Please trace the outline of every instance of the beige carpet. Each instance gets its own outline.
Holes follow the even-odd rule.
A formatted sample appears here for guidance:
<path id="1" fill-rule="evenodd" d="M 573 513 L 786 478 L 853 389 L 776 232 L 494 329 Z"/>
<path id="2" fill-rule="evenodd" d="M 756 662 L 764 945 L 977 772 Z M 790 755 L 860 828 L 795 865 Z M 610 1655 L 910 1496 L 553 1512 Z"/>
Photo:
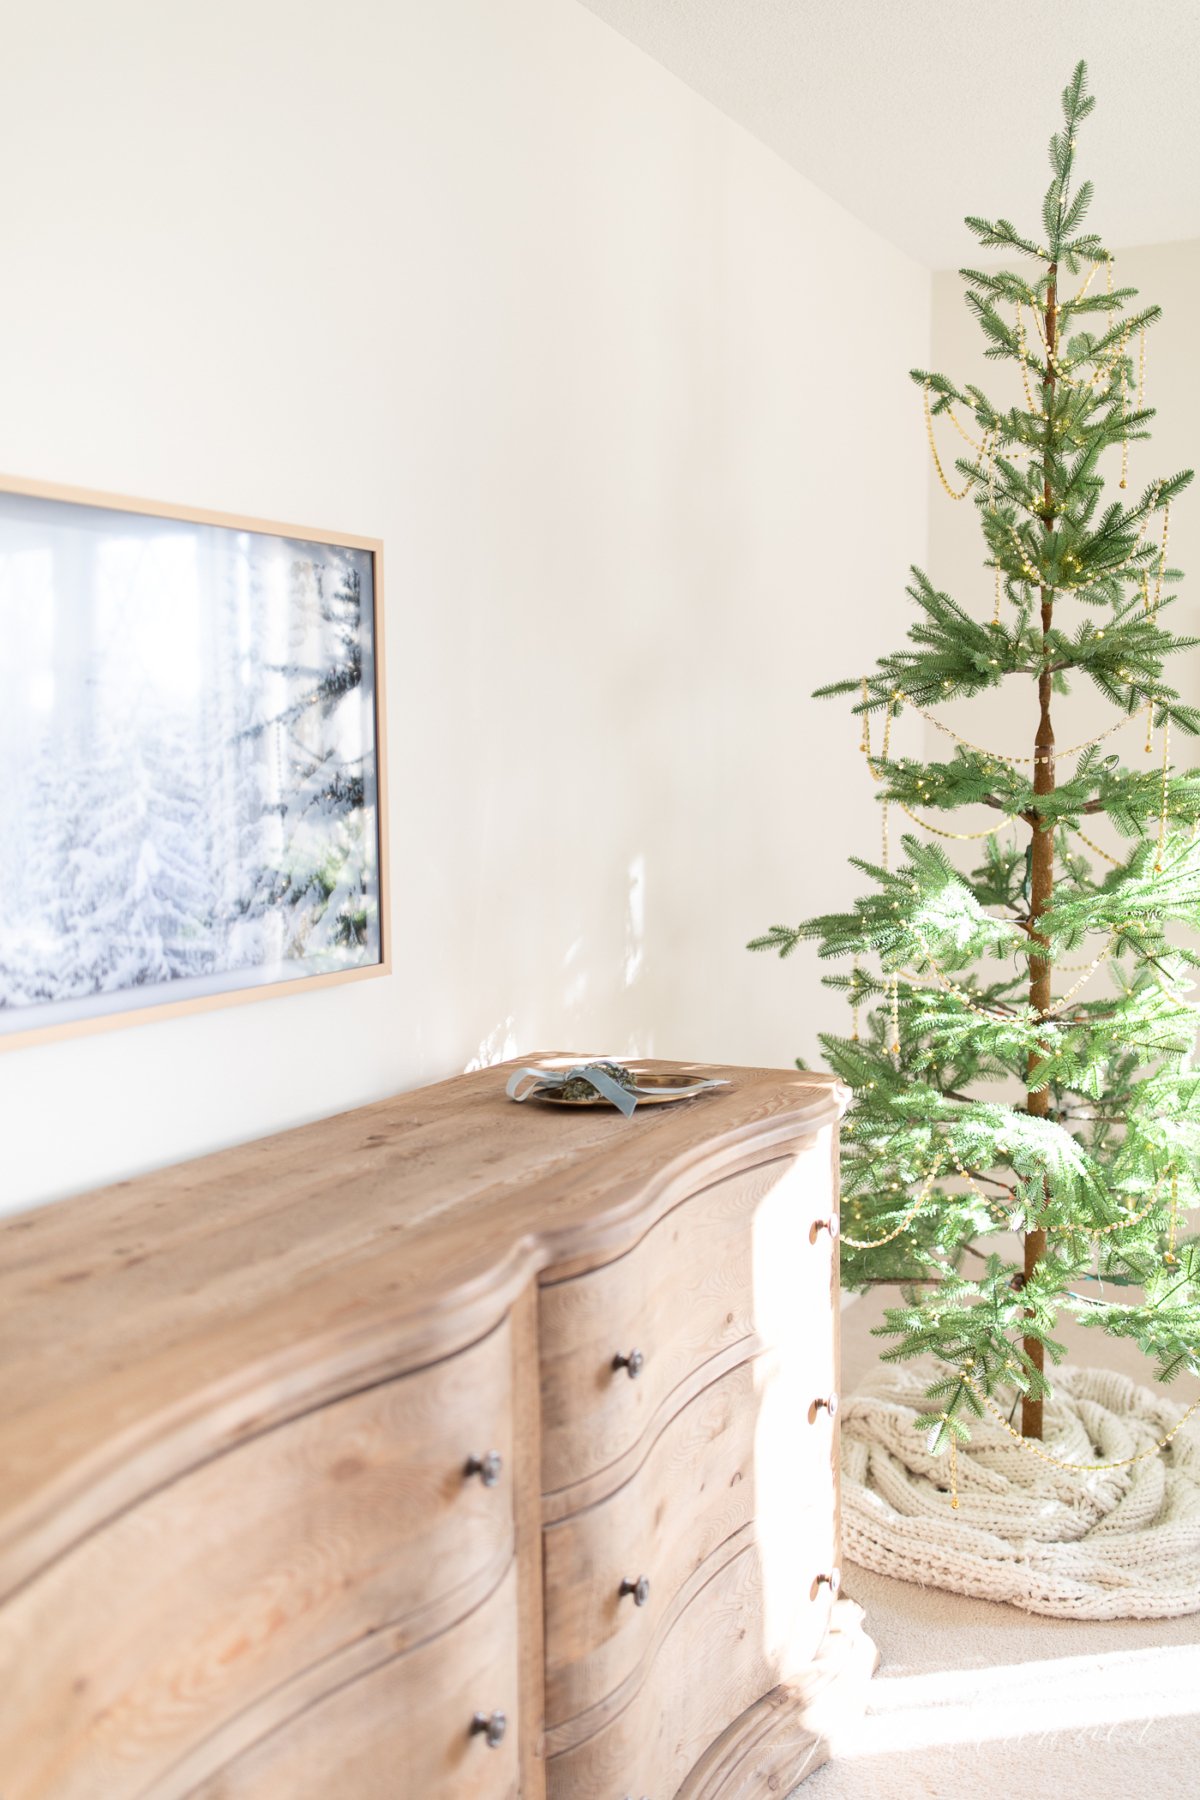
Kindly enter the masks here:
<path id="1" fill-rule="evenodd" d="M 844 1590 L 862 1605 L 882 1658 L 867 1715 L 835 1745 L 835 1757 L 797 1790 L 797 1800 L 974 1800 L 978 1796 L 1018 1800 L 1200 1800 L 1200 1615 L 1169 1621 L 1071 1624 L 886 1578 L 849 1565 L 844 1572 Z M 843 1390 L 849 1394 L 874 1363 L 883 1344 L 868 1334 L 894 1296 L 885 1290 L 857 1301 L 843 1313 Z M 1145 1366 L 1137 1352 L 1090 1332 L 1063 1330 L 1071 1358 L 1145 1379 Z"/>

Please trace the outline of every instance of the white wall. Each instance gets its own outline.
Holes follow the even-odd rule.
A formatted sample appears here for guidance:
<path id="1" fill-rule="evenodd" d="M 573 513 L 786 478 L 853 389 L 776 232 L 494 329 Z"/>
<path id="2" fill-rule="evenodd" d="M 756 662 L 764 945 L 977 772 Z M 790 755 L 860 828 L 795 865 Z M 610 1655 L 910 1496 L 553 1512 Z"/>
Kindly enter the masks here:
<path id="1" fill-rule="evenodd" d="M 1145 402 L 1159 409 L 1149 442 L 1130 444 L 1127 497 L 1136 497 L 1153 477 L 1200 465 L 1200 361 L 1195 352 L 1193 316 L 1200 273 L 1200 239 L 1115 252 L 1114 285 L 1138 288 L 1136 306 L 1159 303 L 1164 318 L 1147 333 Z M 972 502 L 951 503 L 929 469 L 931 574 L 939 584 L 983 618 L 991 617 L 993 573 L 982 566 L 984 551 L 976 510 Z M 963 302 L 964 286 L 956 273 L 947 271 L 933 276 L 933 367 L 961 381 L 974 380 L 999 402 L 1021 403 L 1020 375 L 1015 364 L 988 362 L 982 355 L 983 338 Z M 975 740 L 1005 752 L 1032 754 L 1038 711 L 1034 684 L 1011 679 L 998 694 L 943 710 L 941 717 Z M 1190 574 L 1164 622 L 1179 634 L 1200 634 L 1200 488 L 1193 486 L 1172 506 L 1168 562 Z M 1074 744 L 1105 728 L 1115 718 L 1110 705 L 1085 682 L 1053 707 L 1057 744 Z M 1200 656 L 1193 652 L 1178 656 L 1167 677 L 1194 704 L 1200 704 Z M 1107 746 L 1134 768 L 1146 767 L 1144 725 L 1133 723 Z M 948 424 L 936 422 L 942 459 L 949 472 L 962 443 Z M 1183 768 L 1200 762 L 1196 741 L 1172 735 L 1172 759 Z M 1102 465 L 1111 500 L 1119 499 L 1120 450 L 1111 450 Z M 926 727 L 926 753 L 942 761 L 952 750 L 947 738 Z M 1101 821 L 1091 834 L 1114 850 L 1120 842 Z M 1078 605 L 1067 607 L 1066 623 L 1073 629 Z M 1103 232 L 1102 203 L 1094 210 L 1098 229 Z M 958 829 L 976 828 L 964 814 Z M 989 821 L 980 808 L 979 829 Z M 1156 734 L 1153 757 L 1162 754 Z"/>
<path id="2" fill-rule="evenodd" d="M 904 371 L 928 354 L 929 278 L 572 0 L 341 0 L 186 0 L 47 0 L 9 12 L 0 71 L 0 309 L 0 466 L 16 473 L 384 537 L 386 550 L 395 973 L 389 978 L 0 1056 L 0 1208 L 52 1197 L 429 1081 L 500 1054 L 555 1045 L 782 1064 L 813 1049 L 816 1022 L 842 1018 L 804 952 L 782 967 L 741 949 L 751 932 L 850 896 L 845 854 L 875 846 L 875 816 L 845 711 L 808 703 L 812 685 L 850 671 L 904 628 L 904 566 L 926 552 L 920 420 Z"/>

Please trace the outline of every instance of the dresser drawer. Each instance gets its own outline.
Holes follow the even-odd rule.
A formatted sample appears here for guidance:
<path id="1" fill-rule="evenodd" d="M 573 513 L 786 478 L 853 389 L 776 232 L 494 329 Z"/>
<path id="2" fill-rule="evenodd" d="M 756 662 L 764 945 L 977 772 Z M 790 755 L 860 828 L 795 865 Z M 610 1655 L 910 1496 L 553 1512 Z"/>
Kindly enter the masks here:
<path id="1" fill-rule="evenodd" d="M 582 1275 L 540 1287 L 539 1305 L 542 1352 L 542 1470 L 548 1518 L 557 1518 L 597 1497 L 595 1481 L 586 1491 L 570 1492 L 606 1471 L 609 1488 L 626 1480 L 639 1459 L 638 1445 L 713 1377 L 763 1344 L 811 1334 L 823 1366 L 814 1379 L 831 1379 L 831 1298 L 835 1275 L 830 1234 L 818 1226 L 832 1211 L 832 1140 L 826 1129 L 795 1156 L 779 1158 L 716 1183 L 673 1209 L 625 1256 Z"/>
<path id="2" fill-rule="evenodd" d="M 755 1536 L 760 1509 L 769 1529 L 778 1486 L 794 1516 L 834 1516 L 833 1428 L 826 1410 L 812 1408 L 806 1369 L 785 1364 L 770 1350 L 714 1381 L 676 1415 L 654 1442 L 637 1474 L 606 1500 L 545 1529 L 546 1711 L 550 1726 L 574 1717 L 616 1691 L 650 1655 L 687 1584 L 703 1583 L 706 1561 L 747 1526 Z"/>
<path id="3" fill-rule="evenodd" d="M 516 1800 L 518 1790 L 517 1623 L 515 1571 L 511 1570 L 491 1598 L 455 1628 L 343 1686 L 278 1729 L 228 1767 L 188 1791 L 188 1800 Z M 503 1734 L 498 1743 L 471 1727 L 476 1714 L 491 1721 L 503 1713 Z"/>
<path id="4" fill-rule="evenodd" d="M 797 1666 L 796 1658 L 805 1643 L 815 1649 L 824 1634 L 830 1611 L 829 1588 L 803 1579 L 800 1567 L 828 1553 L 828 1541 L 808 1542 L 808 1521 L 800 1514 L 797 1547 L 792 1551 L 793 1579 L 785 1585 L 761 1547 L 753 1544 L 733 1554 L 678 1616 L 658 1644 L 653 1662 L 607 1723 L 553 1754 L 547 1764 L 547 1800 L 641 1800 L 673 1800 L 688 1773 L 723 1730 Z"/>
<path id="5" fill-rule="evenodd" d="M 254 1731 L 256 1706 L 286 1707 L 289 1686 L 311 1693 L 312 1673 L 386 1630 L 396 1653 L 451 1624 L 495 1587 L 513 1549 L 511 1343 L 508 1321 L 464 1352 L 271 1429 L 147 1497 L 71 1550 L 0 1609 L 0 1662 L 7 1674 L 0 1714 L 0 1765 L 4 1800 L 119 1800 L 147 1793 L 155 1781 L 224 1730 Z M 504 1464 L 493 1486 L 465 1473 L 469 1459 L 495 1450 Z"/>

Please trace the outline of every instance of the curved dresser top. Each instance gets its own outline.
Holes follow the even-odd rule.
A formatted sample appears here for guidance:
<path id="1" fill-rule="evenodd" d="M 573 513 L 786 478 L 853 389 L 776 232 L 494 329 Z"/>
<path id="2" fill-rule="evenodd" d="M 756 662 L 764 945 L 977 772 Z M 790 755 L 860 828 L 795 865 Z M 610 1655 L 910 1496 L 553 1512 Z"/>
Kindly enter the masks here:
<path id="1" fill-rule="evenodd" d="M 628 1121 L 609 1108 L 568 1110 L 514 1105 L 503 1092 L 512 1065 L 500 1065 L 0 1221 L 0 1600 L 81 1536 L 149 1490 L 286 1418 L 450 1354 L 488 1332 L 531 1278 L 574 1274 L 623 1252 L 672 1206 L 712 1181 L 780 1153 L 836 1121 L 848 1096 L 831 1075 L 686 1065 L 729 1078 L 729 1087 L 687 1102 L 641 1109 Z"/>

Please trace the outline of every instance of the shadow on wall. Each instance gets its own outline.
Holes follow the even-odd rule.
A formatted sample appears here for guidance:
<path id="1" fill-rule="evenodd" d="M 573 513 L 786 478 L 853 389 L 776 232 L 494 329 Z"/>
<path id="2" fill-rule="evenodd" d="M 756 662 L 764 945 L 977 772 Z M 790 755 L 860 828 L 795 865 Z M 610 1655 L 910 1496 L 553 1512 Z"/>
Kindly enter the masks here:
<path id="1" fill-rule="evenodd" d="M 646 855 L 640 851 L 631 858 L 627 870 L 624 926 L 622 947 L 599 951 L 598 965 L 589 960 L 587 937 L 575 936 L 561 956 L 556 990 L 539 1000 L 509 1012 L 483 1035 L 463 1069 L 468 1073 L 537 1051 L 577 1050 L 581 1055 L 647 1057 L 655 1053 L 654 1030 L 624 1000 L 646 984 Z"/>

